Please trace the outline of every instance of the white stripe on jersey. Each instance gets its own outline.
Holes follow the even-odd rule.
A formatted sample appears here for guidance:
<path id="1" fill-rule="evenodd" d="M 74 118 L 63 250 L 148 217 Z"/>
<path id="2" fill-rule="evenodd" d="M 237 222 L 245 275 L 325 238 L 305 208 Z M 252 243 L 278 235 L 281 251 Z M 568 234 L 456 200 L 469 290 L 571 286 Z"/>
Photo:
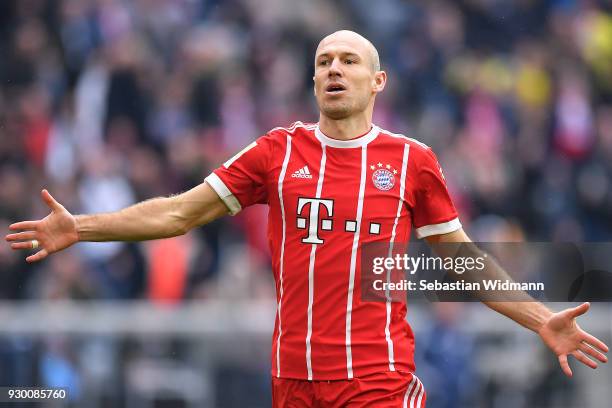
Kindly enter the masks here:
<path id="1" fill-rule="evenodd" d="M 346 322 L 346 339 L 347 371 L 349 380 L 353 378 L 352 358 L 351 337 L 351 331 L 352 309 L 354 285 L 357 254 L 361 227 L 366 175 L 367 171 L 367 144 L 362 146 L 360 187 L 357 206 L 356 223 L 356 229 L 354 235 L 351 255 L 350 270 L 347 301 Z"/>
<path id="2" fill-rule="evenodd" d="M 312 369 L 311 352 L 312 322 L 312 313 L 314 298 L 314 273 L 315 257 L 317 246 L 317 244 L 312 244 L 309 267 L 309 301 L 307 313 L 308 317 L 308 329 L 306 339 L 306 357 L 308 376 L 308 381 L 313 379 Z M 326 153 L 325 144 L 321 143 L 322 151 L 316 194 L 316 198 L 320 200 L 323 182 L 326 160 Z"/>
<path id="3" fill-rule="evenodd" d="M 240 158 L 240 157 L 248 151 L 258 145 L 256 141 L 254 141 L 232 157 L 223 164 L 224 168 L 229 168 L 233 162 Z"/>
<path id="4" fill-rule="evenodd" d="M 304 123 L 300 121 L 296 121 L 296 122 L 292 124 L 289 128 L 281 127 L 276 127 L 270 130 L 269 132 L 271 132 L 277 130 L 283 130 L 289 132 L 287 133 L 292 133 L 298 128 L 305 128 L 308 130 L 314 130 L 316 126 L 315 124 L 304 124 Z"/>
<path id="5" fill-rule="evenodd" d="M 403 404 L 403 408 L 407 408 L 407 404 L 408 398 L 414 387 L 417 382 L 417 378 L 413 373 L 412 375 L 412 379 L 407 388 L 407 390 L 404 397 Z"/>
<path id="6" fill-rule="evenodd" d="M 287 136 L 286 151 L 282 167 L 278 181 L 278 191 L 282 221 L 282 238 L 280 252 L 279 284 L 280 288 L 278 307 L 278 332 L 276 356 L 277 372 L 277 377 L 280 377 L 280 344 L 282 331 L 281 318 L 281 308 L 283 292 L 283 281 L 284 259 L 284 254 L 286 235 L 286 222 L 284 204 L 282 192 L 283 190 L 283 183 L 285 176 L 291 152 L 291 143 L 292 139 L 291 136 Z"/>
<path id="7" fill-rule="evenodd" d="M 428 225 L 420 227 L 415 230 L 417 239 L 421 239 L 433 235 L 437 235 L 444 234 L 456 231 L 462 227 L 461 223 L 458 218 L 443 223 Z"/>
<path id="8" fill-rule="evenodd" d="M 205 180 L 217 194 L 222 200 L 228 208 L 229 214 L 233 216 L 242 210 L 241 204 L 221 179 L 214 172 L 205 178 Z"/>
<path id="9" fill-rule="evenodd" d="M 420 387 L 418 397 L 416 400 L 415 408 L 420 408 L 421 406 L 421 402 L 424 395 L 424 387 L 422 383 L 417 379 L 419 383 Z M 412 406 L 411 404 L 411 408 L 412 408 Z M 410 403 L 412 404 L 412 402 Z"/>
<path id="10" fill-rule="evenodd" d="M 425 391 L 423 385 L 416 375 L 412 373 L 413 378 L 409 385 L 403 400 L 403 408 L 420 408 L 423 396 Z M 410 397 L 410 403 L 408 406 L 408 399 Z"/>
<path id="11" fill-rule="evenodd" d="M 388 257 L 392 257 L 396 233 L 396 230 L 404 201 L 405 184 L 409 154 L 410 145 L 405 143 L 404 147 L 401 172 L 399 197 L 397 210 L 389 245 Z M 386 319 L 385 334 L 388 346 L 389 362 L 389 367 L 390 371 L 395 371 L 394 362 L 394 353 L 393 342 L 390 336 L 390 329 L 389 331 L 391 316 L 391 299 L 389 295 L 389 291 L 387 289 L 386 294 L 387 299 L 386 304 Z M 390 270 L 387 270 L 387 281 L 390 282 Z"/>
<path id="12" fill-rule="evenodd" d="M 380 128 L 381 132 L 383 132 L 393 137 L 406 139 L 415 143 L 426 149 L 430 149 L 430 147 L 424 143 L 420 141 L 413 138 L 408 137 L 402 134 L 394 133 L 387 130 Z"/>

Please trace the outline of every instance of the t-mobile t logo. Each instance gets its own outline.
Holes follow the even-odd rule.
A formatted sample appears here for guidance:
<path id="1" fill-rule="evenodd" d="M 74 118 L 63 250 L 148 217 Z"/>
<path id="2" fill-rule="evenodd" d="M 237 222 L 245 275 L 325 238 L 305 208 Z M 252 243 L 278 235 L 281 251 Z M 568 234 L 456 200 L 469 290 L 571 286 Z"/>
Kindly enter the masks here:
<path id="1" fill-rule="evenodd" d="M 321 230 L 332 230 L 332 219 L 328 218 L 324 218 L 319 219 L 319 210 L 322 205 L 326 209 L 328 217 L 333 217 L 333 200 L 327 199 L 305 198 L 300 197 L 298 200 L 297 214 L 298 212 L 297 223 L 297 229 L 308 229 L 309 233 L 308 236 L 302 239 L 302 243 L 313 244 L 322 244 L 324 241 L 318 237 L 319 221 Z M 309 214 L 305 214 L 305 217 L 301 217 L 303 208 L 309 203 Z"/>

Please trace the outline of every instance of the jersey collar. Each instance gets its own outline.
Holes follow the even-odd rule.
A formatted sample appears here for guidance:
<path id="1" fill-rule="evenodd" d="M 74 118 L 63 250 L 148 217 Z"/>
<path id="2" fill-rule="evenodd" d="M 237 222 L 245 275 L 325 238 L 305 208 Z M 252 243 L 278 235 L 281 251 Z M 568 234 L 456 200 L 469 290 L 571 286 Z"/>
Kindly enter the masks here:
<path id="1" fill-rule="evenodd" d="M 370 142 L 376 138 L 380 131 L 379 127 L 373 124 L 371 130 L 366 134 L 360 137 L 354 139 L 346 140 L 340 140 L 331 138 L 325 135 L 320 129 L 317 123 L 315 130 L 315 135 L 320 142 L 331 147 L 340 148 L 352 148 L 361 147 L 366 145 Z"/>

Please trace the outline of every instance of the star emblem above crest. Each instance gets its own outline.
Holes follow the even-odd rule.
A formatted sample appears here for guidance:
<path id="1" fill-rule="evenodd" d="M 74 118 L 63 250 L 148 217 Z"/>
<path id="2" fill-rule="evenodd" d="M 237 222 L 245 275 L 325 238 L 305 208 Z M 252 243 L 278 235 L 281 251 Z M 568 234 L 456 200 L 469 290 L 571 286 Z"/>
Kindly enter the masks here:
<path id="1" fill-rule="evenodd" d="M 390 171 L 391 172 L 395 175 L 398 174 L 398 171 L 391 165 L 392 164 L 379 162 L 375 164 L 372 164 L 369 166 L 371 170 L 381 169 L 385 169 Z"/>

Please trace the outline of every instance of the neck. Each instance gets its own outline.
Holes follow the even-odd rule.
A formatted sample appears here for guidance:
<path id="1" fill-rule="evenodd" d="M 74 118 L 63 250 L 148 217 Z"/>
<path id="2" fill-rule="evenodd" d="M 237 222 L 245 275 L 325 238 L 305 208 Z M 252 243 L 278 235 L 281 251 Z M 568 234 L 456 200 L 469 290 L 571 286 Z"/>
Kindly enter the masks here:
<path id="1" fill-rule="evenodd" d="M 365 114 L 354 117 L 350 117 L 342 119 L 332 119 L 326 116 L 321 113 L 319 120 L 319 128 L 325 135 L 331 138 L 341 140 L 348 140 L 356 138 L 369 132 L 372 126 L 372 114 L 369 115 Z"/>

